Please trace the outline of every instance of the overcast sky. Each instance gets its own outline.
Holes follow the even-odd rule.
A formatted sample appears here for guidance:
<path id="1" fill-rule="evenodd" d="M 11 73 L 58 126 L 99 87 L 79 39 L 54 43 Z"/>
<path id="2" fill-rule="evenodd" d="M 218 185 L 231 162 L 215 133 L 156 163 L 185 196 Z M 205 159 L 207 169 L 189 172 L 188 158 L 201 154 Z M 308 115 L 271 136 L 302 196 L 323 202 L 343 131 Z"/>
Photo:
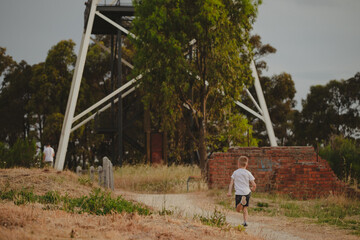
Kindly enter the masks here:
<path id="1" fill-rule="evenodd" d="M 356 72 L 360 72 L 360 0 L 263 0 L 253 32 L 260 35 L 264 44 L 268 43 L 277 49 L 277 53 L 266 57 L 269 68 L 264 74 L 269 76 L 283 72 L 291 73 L 297 91 L 296 98 L 298 102 L 297 108 L 301 110 L 301 99 L 305 99 L 311 85 L 323 85 L 334 79 L 347 79 L 354 76 Z M 85 8 L 85 0 L 0 0 L 0 46 L 7 48 L 7 54 L 13 57 L 17 62 L 24 60 L 31 65 L 44 61 L 50 48 L 62 40 L 72 39 L 77 44 L 76 53 L 80 44 L 83 27 L 83 15 Z M 113 0 L 107 0 L 108 4 Z"/>

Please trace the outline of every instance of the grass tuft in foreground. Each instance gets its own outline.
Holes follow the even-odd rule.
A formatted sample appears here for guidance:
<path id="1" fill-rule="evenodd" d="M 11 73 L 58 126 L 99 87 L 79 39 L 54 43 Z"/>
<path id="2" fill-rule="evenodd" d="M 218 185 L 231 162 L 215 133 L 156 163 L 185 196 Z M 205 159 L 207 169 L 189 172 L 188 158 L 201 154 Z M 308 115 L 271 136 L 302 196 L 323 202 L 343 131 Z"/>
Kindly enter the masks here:
<path id="1" fill-rule="evenodd" d="M 194 219 L 196 219 L 200 220 L 203 224 L 214 227 L 218 227 L 221 228 L 226 227 L 229 225 L 226 220 L 226 216 L 222 212 L 215 209 L 213 213 L 210 216 L 194 215 Z"/>

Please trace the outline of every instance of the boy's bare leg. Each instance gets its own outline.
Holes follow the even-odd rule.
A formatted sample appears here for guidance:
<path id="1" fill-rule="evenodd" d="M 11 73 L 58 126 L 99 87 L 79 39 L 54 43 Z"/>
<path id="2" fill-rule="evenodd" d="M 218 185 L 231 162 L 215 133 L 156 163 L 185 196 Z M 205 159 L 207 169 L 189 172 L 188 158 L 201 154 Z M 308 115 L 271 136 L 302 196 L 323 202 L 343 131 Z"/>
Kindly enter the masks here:
<path id="1" fill-rule="evenodd" d="M 44 170 L 45 172 L 49 171 L 52 166 L 52 162 L 45 162 L 44 165 Z"/>
<path id="2" fill-rule="evenodd" d="M 244 221 L 246 224 L 248 216 L 248 211 L 247 207 L 244 206 L 243 209 L 243 215 Z"/>
<path id="3" fill-rule="evenodd" d="M 242 204 L 240 203 L 239 203 L 236 208 L 237 213 L 238 212 L 241 212 L 243 209 L 244 208 Z"/>

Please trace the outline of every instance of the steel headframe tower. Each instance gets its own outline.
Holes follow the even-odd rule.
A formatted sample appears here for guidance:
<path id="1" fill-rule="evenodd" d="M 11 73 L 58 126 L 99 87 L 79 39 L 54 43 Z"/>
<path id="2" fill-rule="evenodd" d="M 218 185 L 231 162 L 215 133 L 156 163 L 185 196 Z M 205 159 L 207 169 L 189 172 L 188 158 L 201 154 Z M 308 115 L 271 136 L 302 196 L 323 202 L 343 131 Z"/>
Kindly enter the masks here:
<path id="1" fill-rule="evenodd" d="M 120 32 L 136 37 L 110 17 L 117 13 L 110 8 L 105 6 L 101 7 L 110 15 L 107 16 L 97 9 L 100 0 L 93 0 L 89 2 L 86 27 L 83 33 L 79 53 L 77 59 L 68 100 L 57 152 L 55 166 L 56 170 L 63 170 L 69 139 L 71 132 L 75 130 L 95 117 L 96 113 L 87 118 L 80 123 L 73 127 L 72 126 L 74 123 L 101 105 L 120 94 L 119 98 L 101 108 L 97 113 L 100 113 L 111 107 L 112 104 L 117 102 L 135 90 L 135 87 L 129 88 L 136 83 L 136 81 L 142 77 L 141 75 L 129 81 L 110 94 L 75 117 L 74 116 L 77 101 L 82 77 L 87 53 L 95 17 L 97 17 L 104 21 L 113 28 L 118 29 L 118 36 Z M 251 68 L 254 79 L 254 84 L 259 104 L 256 103 L 255 99 L 251 96 L 250 92 L 246 90 L 251 99 L 259 111 L 259 114 L 245 105 L 238 101 L 235 101 L 236 104 L 260 119 L 265 123 L 271 146 L 277 146 L 276 140 L 271 120 L 268 111 L 263 93 L 255 66 L 254 61 L 251 61 Z M 128 14 L 134 11 L 133 7 L 126 8 L 126 7 L 119 10 Z M 120 59 L 122 63 L 131 68 L 134 67 L 123 59 Z M 121 58 L 120 51 L 117 58 Z M 127 88 L 128 90 L 124 92 Z"/>
<path id="2" fill-rule="evenodd" d="M 119 97 L 105 106 L 98 111 L 99 113 L 114 105 L 117 101 L 119 106 L 118 115 L 121 115 L 122 111 L 122 99 L 136 89 L 134 87 L 124 92 L 128 88 L 140 77 L 133 79 L 123 85 L 121 78 L 121 62 L 132 69 L 134 67 L 121 57 L 121 32 L 126 35 L 131 34 L 127 29 L 121 26 L 117 20 L 121 16 L 133 16 L 134 10 L 134 6 L 120 6 L 120 1 L 115 1 L 110 5 L 98 5 L 100 0 L 88 0 L 85 15 L 85 21 L 86 25 L 83 33 L 81 43 L 73 77 L 65 114 L 56 157 L 55 168 L 58 170 L 63 170 L 69 139 L 71 132 L 75 130 L 92 119 L 94 119 L 96 114 L 94 114 L 84 120 L 72 128 L 72 125 L 87 114 L 106 102 L 114 98 Z M 118 52 L 113 54 L 113 49 L 111 49 L 111 54 L 114 59 L 117 54 L 118 60 L 117 66 L 118 74 L 118 89 L 113 92 L 98 102 L 81 113 L 74 117 L 75 110 L 82 78 L 85 62 L 90 40 L 90 35 L 95 32 L 97 34 L 107 34 L 111 31 L 111 34 L 116 34 L 117 40 Z M 117 137 L 122 140 L 122 123 L 121 119 L 117 131 Z M 121 154 L 121 146 L 117 147 L 119 153 Z"/>

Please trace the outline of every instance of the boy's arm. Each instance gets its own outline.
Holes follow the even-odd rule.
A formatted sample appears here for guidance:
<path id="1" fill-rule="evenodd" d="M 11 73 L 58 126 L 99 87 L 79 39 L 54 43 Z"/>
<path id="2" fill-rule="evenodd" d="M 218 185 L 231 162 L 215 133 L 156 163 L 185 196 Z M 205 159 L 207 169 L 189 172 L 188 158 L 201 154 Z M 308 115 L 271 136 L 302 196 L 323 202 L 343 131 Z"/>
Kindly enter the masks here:
<path id="1" fill-rule="evenodd" d="M 256 184 L 254 180 L 250 181 L 251 186 L 250 190 L 251 188 L 251 191 L 255 191 L 256 189 Z"/>
<path id="2" fill-rule="evenodd" d="M 232 191 L 234 182 L 234 180 L 232 177 L 230 182 L 228 191 L 227 196 L 231 196 L 232 195 Z"/>

